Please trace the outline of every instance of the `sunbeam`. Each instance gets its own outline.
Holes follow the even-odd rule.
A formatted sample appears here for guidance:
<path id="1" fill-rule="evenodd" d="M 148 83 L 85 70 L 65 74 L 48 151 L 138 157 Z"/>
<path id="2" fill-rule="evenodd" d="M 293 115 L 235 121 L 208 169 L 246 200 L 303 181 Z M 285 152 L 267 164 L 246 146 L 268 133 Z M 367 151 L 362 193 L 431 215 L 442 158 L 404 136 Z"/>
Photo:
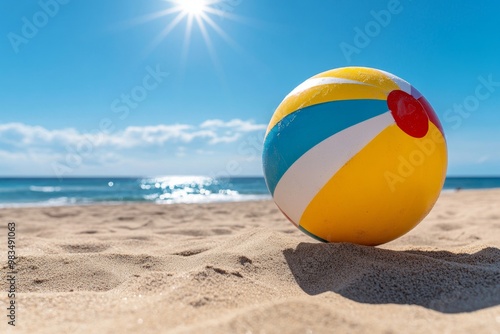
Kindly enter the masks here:
<path id="1" fill-rule="evenodd" d="M 167 25 L 152 41 L 146 51 L 146 53 L 150 53 L 178 26 L 185 21 L 185 27 L 184 40 L 181 53 L 182 55 L 182 63 L 185 63 L 189 53 L 191 40 L 195 26 L 202 36 L 204 40 L 211 59 L 215 67 L 220 68 L 217 59 L 217 55 L 211 39 L 210 34 L 213 31 L 235 50 L 241 53 L 242 49 L 214 20 L 214 18 L 227 18 L 233 21 L 243 21 L 240 17 L 222 9 L 224 0 L 164 0 L 170 7 L 151 14 L 134 19 L 134 23 L 143 23 L 165 17 L 172 17 L 170 21 Z"/>

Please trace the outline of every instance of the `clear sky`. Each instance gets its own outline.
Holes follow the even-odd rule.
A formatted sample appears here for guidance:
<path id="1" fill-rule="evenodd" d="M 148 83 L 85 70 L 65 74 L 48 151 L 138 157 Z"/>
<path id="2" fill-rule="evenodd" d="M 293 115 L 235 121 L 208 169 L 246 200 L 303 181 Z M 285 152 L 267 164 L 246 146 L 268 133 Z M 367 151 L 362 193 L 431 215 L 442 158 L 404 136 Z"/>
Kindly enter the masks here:
<path id="1" fill-rule="evenodd" d="M 500 28 L 498 19 L 500 1 L 360 0 L 225 0 L 205 5 L 204 14 L 197 16 L 177 11 L 178 3 L 161 0 L 63 0 L 14 1 L 0 2 L 0 175 L 44 175 L 48 176 L 201 174 L 206 175 L 261 175 L 260 148 L 265 127 L 284 96 L 304 80 L 320 72 L 333 68 L 358 65 L 383 69 L 403 78 L 419 89 L 432 104 L 444 126 L 449 146 L 449 175 L 500 175 Z"/>

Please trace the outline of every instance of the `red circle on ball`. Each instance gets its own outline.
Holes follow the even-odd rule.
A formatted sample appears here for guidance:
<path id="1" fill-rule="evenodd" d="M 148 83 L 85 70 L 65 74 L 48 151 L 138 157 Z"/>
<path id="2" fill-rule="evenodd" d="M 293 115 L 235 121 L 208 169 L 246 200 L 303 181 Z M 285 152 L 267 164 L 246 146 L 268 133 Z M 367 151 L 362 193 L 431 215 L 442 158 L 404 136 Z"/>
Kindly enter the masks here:
<path id="1" fill-rule="evenodd" d="M 429 119 L 425 110 L 421 103 L 411 95 L 401 90 L 394 90 L 388 95 L 387 102 L 389 108 L 396 122 L 400 129 L 409 135 L 416 138 L 422 138 L 427 134 L 429 127 L 428 123 Z"/>

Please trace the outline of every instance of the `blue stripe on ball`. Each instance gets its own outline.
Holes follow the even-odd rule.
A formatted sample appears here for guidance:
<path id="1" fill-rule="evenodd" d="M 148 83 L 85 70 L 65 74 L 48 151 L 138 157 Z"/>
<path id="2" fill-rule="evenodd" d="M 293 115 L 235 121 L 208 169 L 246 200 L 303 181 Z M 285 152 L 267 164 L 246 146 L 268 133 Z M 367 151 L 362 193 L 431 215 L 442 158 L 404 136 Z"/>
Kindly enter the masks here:
<path id="1" fill-rule="evenodd" d="M 334 101 L 315 105 L 301 109 L 285 117 L 270 130 L 265 139 L 263 153 L 263 165 L 268 187 L 273 195 L 278 182 L 289 167 L 311 148 L 333 135 L 349 127 L 386 112 L 388 108 L 386 100 L 348 100 Z"/>

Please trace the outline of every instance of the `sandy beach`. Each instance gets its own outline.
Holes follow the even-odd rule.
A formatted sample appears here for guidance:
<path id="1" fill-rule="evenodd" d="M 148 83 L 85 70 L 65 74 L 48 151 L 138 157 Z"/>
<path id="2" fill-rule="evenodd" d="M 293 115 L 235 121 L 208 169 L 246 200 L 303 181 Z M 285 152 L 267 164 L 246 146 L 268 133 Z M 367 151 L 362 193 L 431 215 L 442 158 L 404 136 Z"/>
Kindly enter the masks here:
<path id="1" fill-rule="evenodd" d="M 3 228 L 1 235 L 2 272 L 6 272 L 7 222 L 16 221 L 16 253 L 18 257 L 16 281 L 16 327 L 7 326 L 7 282 L 2 274 L 0 304 L 2 310 L 1 333 L 330 333 L 500 333 L 500 190 L 444 192 L 430 215 L 412 231 L 398 240 L 378 247 L 367 247 L 348 244 L 322 244 L 303 234 L 287 221 L 271 201 L 216 204 L 162 205 L 144 204 L 1 209 L 0 216 Z"/>

